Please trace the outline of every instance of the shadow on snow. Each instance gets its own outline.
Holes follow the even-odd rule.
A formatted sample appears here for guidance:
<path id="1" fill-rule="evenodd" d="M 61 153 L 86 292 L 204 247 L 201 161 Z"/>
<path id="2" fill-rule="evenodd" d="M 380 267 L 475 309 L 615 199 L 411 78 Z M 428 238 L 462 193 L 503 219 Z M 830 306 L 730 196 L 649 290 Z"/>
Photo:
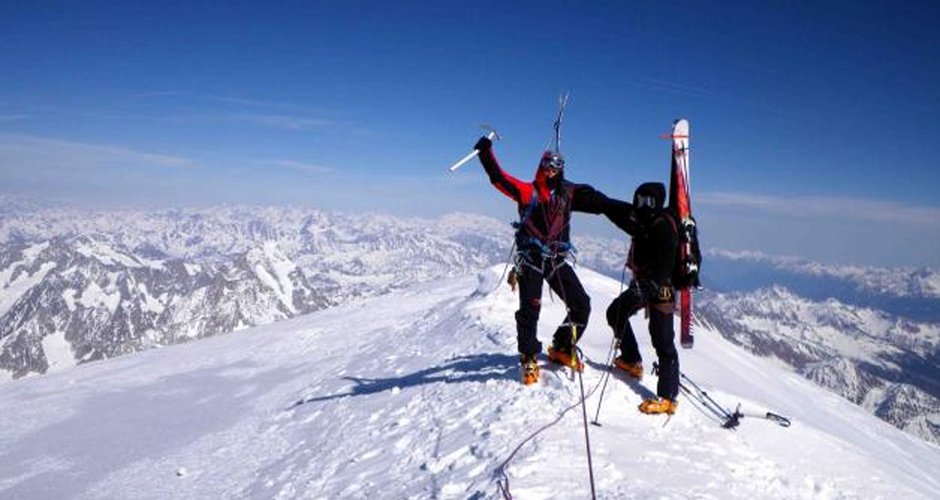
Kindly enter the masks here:
<path id="1" fill-rule="evenodd" d="M 341 377 L 356 384 L 345 393 L 322 396 L 306 397 L 295 402 L 291 408 L 306 404 L 343 398 L 374 394 L 386 391 L 442 382 L 447 383 L 481 382 L 503 379 L 515 381 L 519 363 L 517 355 L 487 353 L 457 357 L 448 360 L 441 365 L 425 369 L 403 376 L 384 378 Z"/>

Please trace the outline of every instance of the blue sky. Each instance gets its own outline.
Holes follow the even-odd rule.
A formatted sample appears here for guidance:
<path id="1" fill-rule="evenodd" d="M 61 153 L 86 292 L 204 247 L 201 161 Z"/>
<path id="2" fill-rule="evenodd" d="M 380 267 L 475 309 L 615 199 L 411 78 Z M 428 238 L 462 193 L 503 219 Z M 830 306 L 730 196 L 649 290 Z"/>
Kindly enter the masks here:
<path id="1" fill-rule="evenodd" d="M 558 94 L 572 92 L 562 135 L 570 180 L 591 184 L 613 197 L 628 198 L 640 182 L 667 178 L 669 143 L 659 138 L 680 115 L 691 120 L 694 205 L 707 247 L 799 256 L 825 262 L 940 266 L 940 170 L 933 147 L 940 104 L 940 6 L 934 2 L 550 2 L 91 2 L 3 2 L 0 14 L 0 193 L 88 208 L 201 206 L 220 203 L 303 204 L 327 209 L 388 211 L 396 214 L 430 216 L 456 211 L 477 212 L 508 220 L 514 217 L 514 206 L 490 187 L 476 162 L 451 175 L 445 168 L 468 151 L 485 122 L 501 130 L 497 153 L 507 171 L 527 179 L 549 138 Z M 616 230 L 601 219 L 578 216 L 574 233 L 617 235 Z"/>

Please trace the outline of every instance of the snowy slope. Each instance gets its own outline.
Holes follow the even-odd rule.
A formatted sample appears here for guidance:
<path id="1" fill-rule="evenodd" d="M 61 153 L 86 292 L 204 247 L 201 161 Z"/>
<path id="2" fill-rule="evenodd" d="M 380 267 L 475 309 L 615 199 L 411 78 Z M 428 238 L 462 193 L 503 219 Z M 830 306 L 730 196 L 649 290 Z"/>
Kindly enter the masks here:
<path id="1" fill-rule="evenodd" d="M 493 267 L 481 275 L 423 284 L 403 291 L 224 336 L 78 367 L 39 378 L 17 380 L 0 386 L 0 498 L 498 498 L 498 468 L 524 439 L 578 400 L 578 384 L 563 370 L 544 369 L 540 385 L 526 388 L 518 383 L 514 325 L 515 297 L 498 280 L 502 267 Z M 598 498 L 937 498 L 940 493 L 940 450 L 896 429 L 803 378 L 730 344 L 713 331 L 702 329 L 694 351 L 681 351 L 683 371 L 700 383 L 717 401 L 755 411 L 769 409 L 794 419 L 790 429 L 747 417 L 737 431 L 724 430 L 685 399 L 672 419 L 640 415 L 634 408 L 656 383 L 649 374 L 642 384 L 611 379 L 600 415 L 601 427 L 590 426 Z M 506 469 L 514 498 L 587 498 L 590 494 L 580 409 L 573 410 L 521 448 Z M 611 340 L 603 320 L 604 305 L 619 291 L 618 282 L 583 269 L 579 271 L 596 307 L 583 345 L 590 362 L 583 379 L 588 392 L 597 385 Z M 561 305 L 546 298 L 542 321 L 543 341 L 564 314 Z M 653 358 L 643 322 L 635 321 L 648 368 Z M 588 417 L 593 418 L 598 395 L 588 399 Z"/>

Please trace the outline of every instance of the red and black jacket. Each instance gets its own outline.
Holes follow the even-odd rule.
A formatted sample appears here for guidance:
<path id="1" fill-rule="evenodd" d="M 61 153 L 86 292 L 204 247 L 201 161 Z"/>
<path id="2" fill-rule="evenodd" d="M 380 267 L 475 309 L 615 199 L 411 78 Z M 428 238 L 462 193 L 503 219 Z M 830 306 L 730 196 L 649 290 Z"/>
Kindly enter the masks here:
<path id="1" fill-rule="evenodd" d="M 533 250 L 532 254 L 541 253 L 543 257 L 564 255 L 570 248 L 569 228 L 572 211 L 596 214 L 603 213 L 608 201 L 606 196 L 589 185 L 572 183 L 561 178 L 562 172 L 556 173 L 557 187 L 553 190 L 549 185 L 547 172 L 541 168 L 537 169 L 534 182 L 521 181 L 502 170 L 491 148 L 480 150 L 479 158 L 493 185 L 500 191 L 517 203 L 520 217 L 516 239 L 517 246 L 522 251 Z"/>

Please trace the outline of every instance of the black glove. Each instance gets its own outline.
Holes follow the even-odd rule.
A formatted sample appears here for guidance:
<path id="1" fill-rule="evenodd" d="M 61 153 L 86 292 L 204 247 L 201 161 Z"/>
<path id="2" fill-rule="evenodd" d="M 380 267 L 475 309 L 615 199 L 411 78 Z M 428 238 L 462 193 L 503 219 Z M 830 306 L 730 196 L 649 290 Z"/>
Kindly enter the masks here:
<path id="1" fill-rule="evenodd" d="M 491 149 L 492 145 L 492 141 L 488 137 L 484 136 L 477 141 L 473 149 L 483 152 Z"/>

